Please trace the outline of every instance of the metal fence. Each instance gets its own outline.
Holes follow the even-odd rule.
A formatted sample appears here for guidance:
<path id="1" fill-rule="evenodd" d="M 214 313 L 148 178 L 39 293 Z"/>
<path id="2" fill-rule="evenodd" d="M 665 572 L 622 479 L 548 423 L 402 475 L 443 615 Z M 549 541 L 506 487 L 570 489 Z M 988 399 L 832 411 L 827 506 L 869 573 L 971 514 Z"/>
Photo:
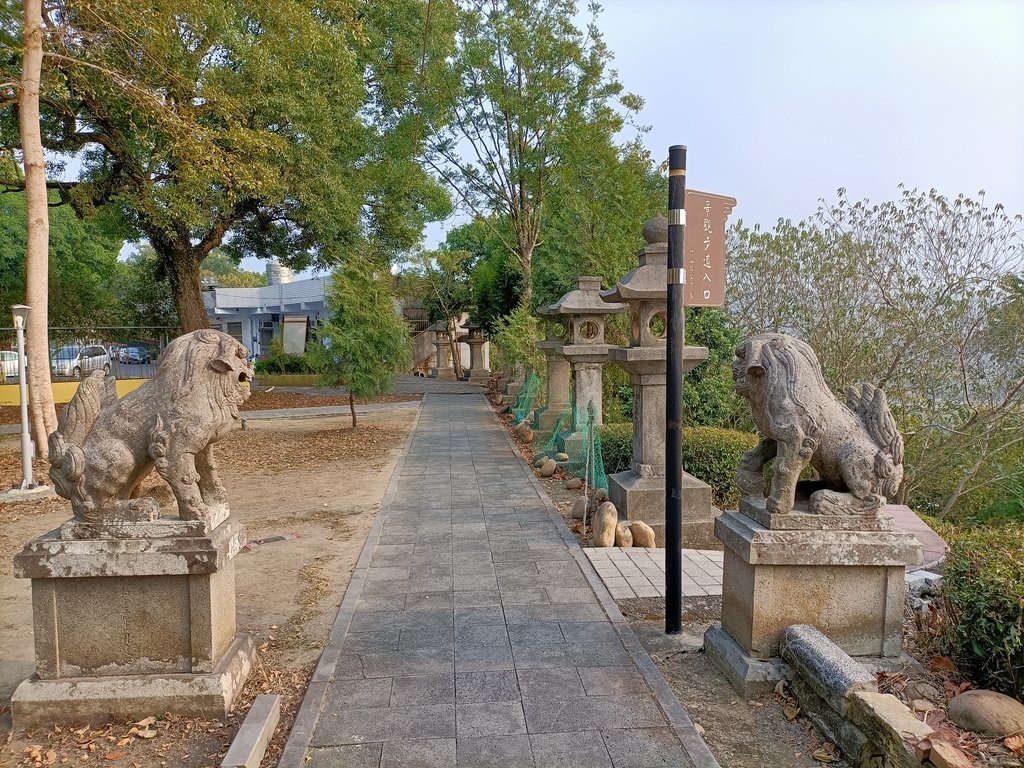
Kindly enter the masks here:
<path id="1" fill-rule="evenodd" d="M 112 372 L 119 379 L 132 379 L 149 378 L 154 374 L 160 356 L 166 346 L 178 333 L 178 329 L 166 327 L 134 327 L 113 326 L 86 328 L 49 328 L 49 366 L 51 382 L 78 380 L 97 370 Z M 0 362 L 6 383 L 16 382 L 18 378 L 17 345 L 15 328 L 0 328 Z"/>

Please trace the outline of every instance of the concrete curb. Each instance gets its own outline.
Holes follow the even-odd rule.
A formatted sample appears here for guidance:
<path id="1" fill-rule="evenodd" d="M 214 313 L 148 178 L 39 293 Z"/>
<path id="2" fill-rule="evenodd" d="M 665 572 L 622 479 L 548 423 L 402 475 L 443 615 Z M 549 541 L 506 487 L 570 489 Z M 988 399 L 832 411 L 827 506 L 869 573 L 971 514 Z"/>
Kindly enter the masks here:
<path id="1" fill-rule="evenodd" d="M 577 563 L 583 572 L 624 646 L 647 683 L 695 768 L 722 768 L 696 729 L 691 719 L 623 616 L 605 585 L 563 519 L 541 483 L 518 449 L 505 426 L 488 403 L 488 408 L 493 419 L 499 422 L 502 432 L 541 498 Z M 286 768 L 282 762 L 280 768 Z"/>
<path id="2" fill-rule="evenodd" d="M 259 768 L 260 764 L 279 721 L 281 697 L 277 695 L 259 694 L 255 699 L 221 764 L 221 768 Z"/>
<path id="3" fill-rule="evenodd" d="M 303 768 L 312 737 L 321 714 L 329 682 L 333 679 L 340 649 L 330 647 L 344 638 L 347 632 L 368 573 L 370 563 L 399 484 L 406 461 L 414 439 L 422 411 L 425 398 L 415 402 L 417 413 L 400 456 L 392 473 L 389 484 L 359 557 L 337 614 L 328 640 L 311 680 L 278 763 L 278 768 Z"/>

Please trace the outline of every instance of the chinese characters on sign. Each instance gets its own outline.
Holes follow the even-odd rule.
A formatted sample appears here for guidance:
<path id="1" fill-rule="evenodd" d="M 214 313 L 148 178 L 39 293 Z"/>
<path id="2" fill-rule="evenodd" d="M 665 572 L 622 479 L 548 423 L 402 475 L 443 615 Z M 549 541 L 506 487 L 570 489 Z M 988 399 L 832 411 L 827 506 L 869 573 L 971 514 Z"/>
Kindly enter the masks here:
<path id="1" fill-rule="evenodd" d="M 685 199 L 686 222 L 685 235 L 685 267 L 686 273 L 685 306 L 722 306 L 725 302 L 725 241 L 726 221 L 737 201 L 733 198 L 688 189 Z"/>

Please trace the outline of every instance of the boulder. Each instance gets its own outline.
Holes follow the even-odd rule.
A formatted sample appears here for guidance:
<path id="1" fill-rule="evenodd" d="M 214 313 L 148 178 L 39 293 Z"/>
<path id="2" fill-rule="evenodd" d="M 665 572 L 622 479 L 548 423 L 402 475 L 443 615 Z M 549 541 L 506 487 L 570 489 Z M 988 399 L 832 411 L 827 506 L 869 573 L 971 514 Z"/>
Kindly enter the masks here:
<path id="1" fill-rule="evenodd" d="M 563 452 L 564 453 L 559 453 L 555 455 L 555 460 L 559 462 L 564 462 L 569 461 L 569 455 Z"/>
<path id="2" fill-rule="evenodd" d="M 565 482 L 564 487 L 568 490 L 578 490 L 583 487 L 583 483 L 582 479 L 574 477 L 575 478 L 571 478 Z"/>
<path id="3" fill-rule="evenodd" d="M 534 467 L 539 467 L 549 458 L 544 454 L 542 453 L 535 456 L 532 463 Z"/>
<path id="4" fill-rule="evenodd" d="M 614 547 L 618 518 L 617 508 L 611 502 L 606 502 L 600 505 L 594 515 L 594 520 L 592 528 L 592 543 L 594 547 Z"/>
<path id="5" fill-rule="evenodd" d="M 615 531 L 615 547 L 629 547 L 633 546 L 633 539 L 629 525 L 626 521 L 617 523 Z"/>
<path id="6" fill-rule="evenodd" d="M 572 518 L 575 520 L 583 520 L 587 509 L 588 503 L 587 498 L 582 496 L 577 498 L 572 507 Z"/>
<path id="7" fill-rule="evenodd" d="M 947 719 L 962 728 L 992 738 L 1002 738 L 1014 734 L 1024 734 L 1024 704 L 1009 696 L 991 690 L 968 690 L 954 697 L 950 703 L 947 712 Z"/>
<path id="8" fill-rule="evenodd" d="M 557 468 L 557 464 L 554 460 L 549 458 L 542 463 L 539 468 L 539 475 L 544 478 L 549 478 L 553 476 Z"/>
<path id="9" fill-rule="evenodd" d="M 656 546 L 655 539 L 655 533 L 652 527 L 640 520 L 635 520 L 630 525 L 630 530 L 634 547 L 639 547 L 652 548 Z"/>
<path id="10" fill-rule="evenodd" d="M 608 497 L 607 491 L 602 488 L 596 488 L 594 492 L 594 502 L 599 503 L 607 499 Z"/>

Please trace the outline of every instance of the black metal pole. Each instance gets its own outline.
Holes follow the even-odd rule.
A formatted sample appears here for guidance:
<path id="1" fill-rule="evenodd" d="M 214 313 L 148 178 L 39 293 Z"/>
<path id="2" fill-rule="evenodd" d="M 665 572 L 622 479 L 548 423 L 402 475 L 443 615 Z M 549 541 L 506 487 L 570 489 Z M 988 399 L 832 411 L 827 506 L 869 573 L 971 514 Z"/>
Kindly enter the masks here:
<path id="1" fill-rule="evenodd" d="M 668 249 L 666 418 L 665 464 L 666 470 L 665 484 L 666 490 L 665 515 L 666 634 L 679 634 L 682 628 L 682 438 L 683 416 L 683 350 L 685 342 L 685 262 L 684 257 L 685 213 L 686 147 L 680 144 L 669 147 Z"/>

